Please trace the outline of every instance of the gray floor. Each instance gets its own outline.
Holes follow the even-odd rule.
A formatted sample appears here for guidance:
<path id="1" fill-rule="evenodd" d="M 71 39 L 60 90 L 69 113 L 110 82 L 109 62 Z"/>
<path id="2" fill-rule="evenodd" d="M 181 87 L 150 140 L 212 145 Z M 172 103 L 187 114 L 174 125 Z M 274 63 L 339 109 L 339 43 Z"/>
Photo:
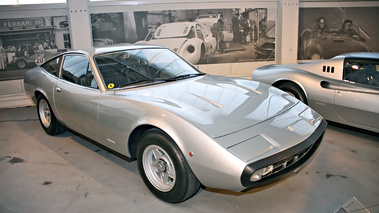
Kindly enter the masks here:
<path id="1" fill-rule="evenodd" d="M 35 107 L 0 109 L 0 213 L 36 213 L 87 212 L 91 213 L 100 212 L 176 212 L 313 212 L 334 212 L 354 196 L 371 212 L 379 212 L 379 136 L 366 134 L 329 125 L 326 131 L 324 139 L 314 159 L 299 173 L 279 182 L 264 188 L 254 189 L 245 193 L 236 193 L 219 190 L 207 189 L 202 190 L 196 196 L 181 204 L 172 205 L 162 202 L 154 197 L 144 185 L 138 173 L 136 162 L 129 162 L 116 156 L 70 132 L 66 132 L 58 136 L 49 136 L 44 133 L 37 118 Z"/>

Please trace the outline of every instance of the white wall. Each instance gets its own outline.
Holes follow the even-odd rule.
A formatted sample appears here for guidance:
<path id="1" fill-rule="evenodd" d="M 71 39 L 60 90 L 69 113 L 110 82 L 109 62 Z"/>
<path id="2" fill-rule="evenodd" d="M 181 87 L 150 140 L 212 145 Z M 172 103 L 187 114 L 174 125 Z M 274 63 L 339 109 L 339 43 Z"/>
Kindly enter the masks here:
<path id="1" fill-rule="evenodd" d="M 90 25 L 89 14 L 94 13 L 129 12 L 128 21 L 133 22 L 133 11 L 171 10 L 169 9 L 182 10 L 197 8 L 256 8 L 268 8 L 268 18 L 277 20 L 276 29 L 276 54 L 275 61 L 263 62 L 249 62 L 218 64 L 211 64 L 201 65 L 200 69 L 207 73 L 220 75 L 235 76 L 249 78 L 254 68 L 269 64 L 276 63 L 281 64 L 297 62 L 297 55 L 299 15 L 299 8 L 306 7 L 316 8 L 331 7 L 356 7 L 356 5 L 370 7 L 379 7 L 379 1 L 329 2 L 299 2 L 299 0 L 239 0 L 235 1 L 225 0 L 208 0 L 205 2 L 202 0 L 157 0 L 133 1 L 129 0 L 105 1 L 68 0 L 69 4 L 20 5 L 18 6 L 0 6 L 0 19 L 6 19 L 30 17 L 59 16 L 68 16 L 70 23 L 70 29 L 72 48 L 84 48 L 92 46 L 92 41 Z M 17 88 L 19 87 L 19 83 L 17 83 Z"/>

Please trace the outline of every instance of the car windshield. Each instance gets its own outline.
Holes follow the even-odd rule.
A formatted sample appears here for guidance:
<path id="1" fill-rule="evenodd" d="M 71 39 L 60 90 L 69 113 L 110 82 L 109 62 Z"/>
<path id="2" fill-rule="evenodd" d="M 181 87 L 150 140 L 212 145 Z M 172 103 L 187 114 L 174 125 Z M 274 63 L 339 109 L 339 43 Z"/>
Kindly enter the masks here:
<path id="1" fill-rule="evenodd" d="M 119 88 L 130 86 L 134 86 L 159 83 L 203 75 L 202 73 L 168 49 L 158 48 L 151 48 L 147 49 L 137 49 L 114 52 L 107 53 L 95 56 L 94 59 L 106 86 L 108 89 Z"/>
<path id="2" fill-rule="evenodd" d="M 162 25 L 159 27 L 158 28 L 155 33 L 154 38 L 158 39 L 169 38 L 188 37 L 193 37 L 191 36 L 195 33 L 194 24 L 192 23 L 182 23 L 179 22 L 175 23 L 171 23 Z"/>

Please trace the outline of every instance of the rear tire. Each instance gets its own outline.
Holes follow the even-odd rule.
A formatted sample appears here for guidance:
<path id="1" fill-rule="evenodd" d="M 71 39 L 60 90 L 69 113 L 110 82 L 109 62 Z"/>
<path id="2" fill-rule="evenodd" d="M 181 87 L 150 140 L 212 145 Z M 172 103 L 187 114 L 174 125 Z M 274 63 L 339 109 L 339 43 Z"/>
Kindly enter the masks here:
<path id="1" fill-rule="evenodd" d="M 174 203 L 179 203 L 184 201 L 193 196 L 200 189 L 200 184 L 190 168 L 183 155 L 173 140 L 163 132 L 157 129 L 150 129 L 142 136 L 137 149 L 137 159 L 139 172 L 145 184 L 154 195 L 165 202 Z"/>
<path id="2" fill-rule="evenodd" d="M 303 102 L 303 103 L 308 104 L 307 99 L 304 92 L 303 91 L 299 86 L 293 83 L 286 82 L 279 85 L 276 87 L 286 92 L 292 96 L 298 99 Z"/>
<path id="3" fill-rule="evenodd" d="M 45 132 L 50 135 L 55 135 L 61 133 L 65 131 L 65 129 L 59 122 L 56 118 L 46 98 L 42 95 L 39 95 L 37 101 L 37 111 L 41 125 Z"/>

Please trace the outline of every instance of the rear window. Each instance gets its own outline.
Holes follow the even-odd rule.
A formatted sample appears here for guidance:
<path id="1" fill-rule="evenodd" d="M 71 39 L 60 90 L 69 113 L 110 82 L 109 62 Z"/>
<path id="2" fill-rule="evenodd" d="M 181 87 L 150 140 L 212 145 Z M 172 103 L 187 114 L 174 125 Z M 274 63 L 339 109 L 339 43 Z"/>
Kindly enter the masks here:
<path id="1" fill-rule="evenodd" d="M 47 62 L 40 66 L 44 69 L 44 70 L 53 75 L 58 77 L 58 69 L 59 69 L 58 65 L 61 57 L 56 57 L 58 58 L 55 58 Z"/>

